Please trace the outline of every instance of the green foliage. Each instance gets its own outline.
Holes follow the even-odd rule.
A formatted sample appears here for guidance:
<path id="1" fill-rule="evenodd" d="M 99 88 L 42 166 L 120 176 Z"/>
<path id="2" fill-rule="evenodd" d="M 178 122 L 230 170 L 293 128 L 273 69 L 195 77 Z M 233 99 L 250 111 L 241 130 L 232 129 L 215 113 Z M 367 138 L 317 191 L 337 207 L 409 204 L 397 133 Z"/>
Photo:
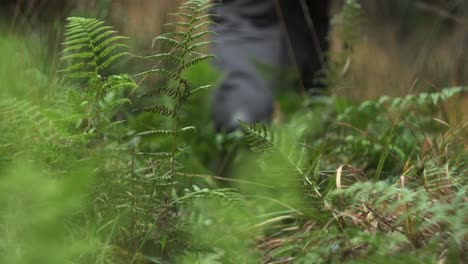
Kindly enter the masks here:
<path id="1" fill-rule="evenodd" d="M 308 152 L 306 143 L 301 144 L 297 142 L 297 135 L 290 129 L 279 130 L 274 132 L 265 125 L 249 125 L 245 123 L 240 123 L 246 134 L 246 139 L 251 146 L 251 149 L 258 152 L 273 152 L 282 156 L 290 165 L 294 170 L 303 176 L 305 176 L 307 168 L 307 164 L 309 156 L 307 154 Z"/>
<path id="2" fill-rule="evenodd" d="M 79 233 L 77 227 L 74 234 L 70 232 L 70 228 L 75 225 L 73 218 L 82 205 L 90 180 L 90 172 L 83 167 L 67 174 L 62 179 L 53 179 L 41 171 L 46 168 L 34 166 L 33 162 L 24 162 L 18 163 L 13 163 L 9 166 L 4 168 L 0 167 L 0 212 L 1 216 L 0 221 L 0 263 L 56 263 L 73 262 L 88 254 L 92 254 L 101 246 L 100 241 L 92 237 L 86 237 Z"/>
<path id="3" fill-rule="evenodd" d="M 119 59 L 129 54 L 121 49 L 128 47 L 124 44 L 121 44 L 120 41 L 127 38 L 120 36 L 116 36 L 111 26 L 105 26 L 103 21 L 92 18 L 71 17 L 67 21 L 66 39 L 63 44 L 67 46 L 62 52 L 61 60 L 69 62 L 67 67 L 61 71 L 66 79 L 80 79 L 83 83 L 82 91 L 70 90 L 67 103 L 74 109 L 73 112 L 82 116 L 76 119 L 77 125 L 85 132 L 89 134 L 97 134 L 102 136 L 103 130 L 107 127 L 112 125 L 111 119 L 114 115 L 116 109 L 124 104 L 132 103 L 128 98 L 118 98 L 122 90 L 135 88 L 136 84 L 133 79 L 126 74 L 110 74 L 105 71 Z"/>
<path id="4" fill-rule="evenodd" d="M 0 98 L 3 99 L 11 97 L 21 97 L 27 99 L 36 104 L 41 100 L 54 94 L 54 90 L 59 84 L 57 80 L 51 78 L 51 72 L 55 70 L 54 63 L 50 63 L 49 57 L 43 56 L 50 51 L 44 51 L 47 47 L 41 48 L 44 43 L 37 39 L 33 38 L 26 41 L 19 35 L 12 34 L 9 30 L 4 29 L 2 24 L 0 26 L 0 57 L 2 58 L 0 61 Z"/>
<path id="5" fill-rule="evenodd" d="M 43 155 L 46 153 L 36 152 L 49 148 L 53 150 L 61 136 L 52 122 L 40 113 L 39 107 L 35 106 L 24 100 L 18 100 L 14 98 L 0 100 L 0 130 L 3 131 L 0 141 L 0 149 L 1 153 L 12 153 L 12 156 L 3 155 L 0 159 L 15 160 L 15 155 L 21 156 L 30 154 Z"/>
<path id="6" fill-rule="evenodd" d="M 61 52 L 63 53 L 62 60 L 69 60 L 72 62 L 70 66 L 62 70 L 67 78 L 83 78 L 90 80 L 104 76 L 103 71 L 114 63 L 118 59 L 128 54 L 127 52 L 119 51 L 119 48 L 128 47 L 118 42 L 126 37 L 119 36 L 111 36 L 116 32 L 111 30 L 111 26 L 104 26 L 104 22 L 91 18 L 71 17 L 67 19 L 66 41 L 64 43 L 67 47 Z"/>
<path id="7" fill-rule="evenodd" d="M 170 98 L 169 105 L 152 102 L 150 106 L 135 110 L 152 113 L 172 119 L 170 129 L 164 130 L 147 131 L 138 134 L 142 136 L 155 135 L 170 137 L 172 141 L 172 146 L 169 153 L 171 158 L 170 171 L 170 178 L 175 177 L 178 169 L 176 159 L 181 149 L 177 142 L 178 136 L 181 132 L 188 131 L 191 125 L 180 128 L 179 119 L 181 109 L 190 97 L 199 91 L 211 87 L 207 85 L 192 88 L 184 77 L 185 72 L 190 70 L 194 67 L 212 58 L 212 55 L 203 54 L 199 49 L 211 43 L 210 41 L 198 41 L 203 37 L 211 33 L 205 30 L 205 26 L 209 24 L 211 15 L 209 14 L 202 15 L 203 12 L 212 5 L 203 0 L 189 1 L 183 4 L 179 8 L 180 12 L 171 14 L 180 21 L 167 23 L 166 26 L 176 26 L 183 29 L 180 31 L 168 32 L 154 38 L 153 45 L 161 45 L 166 44 L 169 49 L 167 52 L 145 57 L 144 58 L 148 60 L 156 60 L 157 65 L 164 65 L 138 74 L 136 76 L 144 76 L 144 78 L 151 74 L 156 74 L 163 78 L 163 86 L 150 90 L 141 96 L 143 99 L 155 101 L 162 95 Z"/>
<path id="8" fill-rule="evenodd" d="M 173 16 L 176 20 L 167 24 L 169 31 L 155 38 L 153 44 L 164 52 L 149 56 L 131 56 L 155 63 L 155 67 L 138 74 L 114 74 L 117 60 L 128 55 L 120 37 L 101 21 L 88 18 L 70 18 L 62 57 L 67 66 L 61 71 L 67 82 L 48 77 L 41 82 L 60 87 L 63 92 L 46 99 L 6 91 L 0 102 L 0 263 L 344 263 L 384 263 L 398 261 L 404 263 L 447 263 L 466 262 L 466 187 L 467 161 L 464 123 L 452 125 L 446 120 L 442 106 L 467 90 L 457 87 L 397 98 L 383 97 L 359 103 L 333 97 L 313 97 L 293 106 L 299 112 L 280 125 L 242 124 L 245 139 L 253 151 L 240 149 L 234 160 L 233 178 L 202 174 L 209 170 L 189 164 L 195 160 L 208 165 L 216 155 L 214 135 L 209 129 L 198 127 L 209 118 L 197 116 L 207 99 L 194 96 L 211 87 L 206 82 L 212 77 L 206 65 L 211 56 L 203 53 L 210 31 L 204 28 L 212 23 L 206 13 L 212 4 L 202 0 L 185 2 Z M 22 80 L 22 75 L 16 75 L 6 81 L 19 80 L 12 88 L 27 91 L 24 87 L 37 81 L 37 75 L 31 75 L 31 80 Z M 27 72 L 42 72 L 21 60 L 11 60 L 12 72 L 25 67 Z M 355 1 L 348 1 L 348 20 L 361 11 Z M 131 97 L 133 113 L 127 115 L 121 111 L 129 101 Z M 229 181 L 229 187 L 217 188 L 214 179 Z M 15 53 L 15 48 L 1 46 L 0 52 Z M 240 132 L 225 137 L 239 139 Z M 141 100 L 133 100 L 133 94 L 139 94 Z M 156 84 L 148 84 L 149 76 Z M 130 88 L 130 95 L 122 95 Z M 9 65 L 1 62 L 2 69 Z"/>
<path id="9" fill-rule="evenodd" d="M 450 98 L 464 90 L 460 87 L 446 88 L 436 93 L 422 93 L 418 95 L 411 95 L 401 98 L 391 98 L 385 96 L 373 101 L 366 101 L 357 106 L 349 106 L 337 116 L 337 126 L 346 127 L 347 130 L 355 130 L 343 139 L 342 135 L 339 135 L 341 143 L 335 154 L 344 153 L 364 153 L 358 160 L 343 159 L 343 164 L 358 163 L 360 167 L 376 167 L 375 177 L 379 178 L 383 170 L 388 170 L 396 165 L 401 168 L 406 161 L 412 158 L 421 151 L 422 143 L 431 136 L 446 130 L 447 126 L 439 122 L 432 115 L 440 106 Z"/>
<path id="10" fill-rule="evenodd" d="M 179 137 L 183 134 L 193 133 L 195 129 L 192 125 L 180 126 L 180 112 L 185 103 L 195 94 L 211 86 L 207 85 L 192 87 L 184 77 L 186 73 L 213 56 L 201 54 L 198 49 L 208 44 L 199 40 L 211 32 L 203 30 L 210 15 L 200 14 L 209 6 L 207 1 L 191 1 L 181 6 L 182 13 L 173 14 L 178 18 L 187 20 L 188 26 L 180 31 L 169 32 L 155 38 L 154 44 L 166 44 L 170 51 L 146 57 L 132 56 L 153 61 L 162 66 L 129 77 L 128 75 L 111 75 L 106 72 L 107 67 L 117 59 L 128 54 L 119 50 L 126 45 L 117 44 L 123 37 L 115 37 L 114 32 L 100 21 L 94 19 L 76 18 L 69 19 L 70 24 L 67 31 L 67 39 L 63 59 L 71 61 L 71 66 L 62 71 L 69 78 L 82 78 L 85 82 L 80 84 L 82 89 L 71 90 L 68 94 L 67 102 L 72 106 L 71 111 L 75 116 L 76 127 L 81 134 L 90 135 L 93 150 L 103 156 L 103 164 L 99 169 L 100 178 L 92 195 L 93 199 L 91 212 L 85 215 L 103 233 L 108 233 L 108 243 L 115 245 L 104 252 L 104 259 L 122 253 L 121 260 L 136 263 L 140 263 L 148 260 L 159 263 L 174 259 L 181 249 L 188 246 L 188 231 L 180 217 L 180 211 L 193 199 L 204 197 L 217 197 L 233 203 L 241 203 L 239 195 L 228 189 L 212 190 L 194 188 L 190 191 L 184 187 L 182 170 L 183 162 L 182 158 L 187 152 L 180 142 Z M 117 109 L 129 100 L 119 98 L 120 90 L 130 88 L 134 91 L 139 92 L 133 79 L 142 77 L 141 84 L 151 74 L 158 75 L 164 88 L 151 89 L 141 95 L 142 102 L 136 102 L 140 105 L 145 105 L 145 101 L 152 101 L 148 106 L 134 109 L 133 114 L 138 115 L 148 112 L 166 118 L 170 124 L 170 129 L 159 128 L 138 133 L 122 126 L 125 121 L 112 121 Z M 147 143 L 149 136 L 156 136 L 160 143 L 156 148 Z"/>
<path id="11" fill-rule="evenodd" d="M 440 113 L 441 105 L 452 97 L 463 92 L 467 88 L 455 87 L 445 89 L 437 93 L 424 93 L 398 98 L 383 97 L 355 105 L 345 101 L 318 98 L 311 100 L 312 110 L 308 110 L 290 124 L 284 125 L 282 129 L 271 129 L 264 125 L 243 125 L 247 139 L 254 150 L 262 152 L 259 162 L 266 173 L 253 181 L 269 184 L 273 190 L 267 191 L 256 188 L 256 195 L 264 195 L 276 200 L 290 210 L 282 211 L 277 207 L 269 207 L 262 203 L 267 219 L 261 223 L 270 223 L 273 230 L 266 233 L 266 242 L 260 245 L 267 248 L 264 262 L 293 260 L 299 263 L 324 263 L 354 260 L 358 262 L 384 261 L 385 257 L 400 258 L 410 262 L 433 261 L 440 259 L 458 258 L 466 244 L 466 229 L 463 225 L 467 210 L 462 197 L 466 197 L 466 151 L 460 141 L 463 129 L 453 128 L 433 115 Z M 307 169 L 292 171 L 285 164 L 297 165 L 296 158 L 305 156 Z M 315 127 L 302 124 L 324 122 L 325 127 Z M 272 152 L 281 153 L 274 159 L 269 158 Z M 302 187 L 289 181 L 303 181 Z M 294 219 L 293 223 L 280 221 L 285 219 Z M 299 197 L 290 190 L 302 193 Z M 297 141 L 284 140 L 290 137 Z M 270 247 L 274 240 L 277 244 Z M 447 252 L 453 252 L 451 258 Z"/>

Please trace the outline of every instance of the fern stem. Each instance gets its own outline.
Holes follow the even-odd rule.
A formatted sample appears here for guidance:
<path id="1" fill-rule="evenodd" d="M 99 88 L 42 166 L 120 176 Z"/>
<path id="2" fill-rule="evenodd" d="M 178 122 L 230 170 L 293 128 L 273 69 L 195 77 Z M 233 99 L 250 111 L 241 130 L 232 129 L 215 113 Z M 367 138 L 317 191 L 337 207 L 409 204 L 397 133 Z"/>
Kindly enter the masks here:
<path id="1" fill-rule="evenodd" d="M 176 79 L 178 80 L 178 84 L 176 90 L 176 100 L 174 108 L 172 123 L 172 131 L 174 132 L 172 135 L 172 145 L 171 176 L 171 184 L 173 187 L 174 179 L 176 172 L 176 160 L 175 158 L 177 150 L 177 144 L 178 116 L 179 112 L 182 102 L 181 96 L 183 84 L 181 76 L 186 64 L 185 56 L 187 55 L 187 45 L 184 41 L 184 47 L 183 52 L 181 56 L 183 61 L 178 70 Z"/>

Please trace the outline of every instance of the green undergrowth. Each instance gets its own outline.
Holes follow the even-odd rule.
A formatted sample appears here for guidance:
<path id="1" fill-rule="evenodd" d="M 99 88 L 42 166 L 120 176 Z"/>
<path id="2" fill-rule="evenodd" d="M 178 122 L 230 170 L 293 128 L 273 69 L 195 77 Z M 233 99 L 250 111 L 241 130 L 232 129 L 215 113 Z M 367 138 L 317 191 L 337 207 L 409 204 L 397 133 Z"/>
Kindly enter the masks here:
<path id="1" fill-rule="evenodd" d="M 162 53 L 146 56 L 129 53 L 126 41 L 102 21 L 91 18 L 72 17 L 68 19 L 58 75 L 42 69 L 43 59 L 32 56 L 24 45 L 28 38 L 7 34 L 0 42 L 0 76 L 0 263 L 395 263 L 465 263 L 467 247 L 467 141 L 466 120 L 450 121 L 444 105 L 456 106 L 466 93 L 466 87 L 451 87 L 428 93 L 416 93 L 398 98 L 383 96 L 374 100 L 356 102 L 333 96 L 305 98 L 292 97 L 282 104 L 295 108 L 274 125 L 242 123 L 243 135 L 216 135 L 208 128 L 210 89 L 219 75 L 207 64 L 212 56 L 204 53 L 209 43 L 210 1 L 192 0 L 182 5 L 166 26 L 166 33 L 155 38 L 153 43 Z M 213 174 L 210 169 L 223 149 L 237 149 L 228 178 Z M 139 73 L 118 71 L 122 59 L 153 63 L 154 67 Z"/>
<path id="2" fill-rule="evenodd" d="M 406 263 L 434 263 L 439 260 L 449 264 L 465 260 L 467 227 L 466 186 L 467 165 L 466 144 L 466 122 L 452 126 L 443 121 L 440 105 L 451 97 L 463 91 L 462 87 L 453 87 L 434 93 L 424 93 L 398 98 L 383 97 L 357 104 L 336 98 L 315 98 L 310 100 L 307 107 L 287 124 L 273 128 L 262 125 L 243 125 L 253 150 L 261 153 L 257 167 L 261 172 L 256 177 L 246 176 L 270 187 L 262 188 L 248 186 L 244 188 L 262 201 L 266 196 L 275 200 L 264 215 L 268 232 L 265 239 L 257 245 L 264 250 L 263 262 L 286 261 L 297 263 L 339 263 L 343 262 L 386 263 L 399 259 Z"/>

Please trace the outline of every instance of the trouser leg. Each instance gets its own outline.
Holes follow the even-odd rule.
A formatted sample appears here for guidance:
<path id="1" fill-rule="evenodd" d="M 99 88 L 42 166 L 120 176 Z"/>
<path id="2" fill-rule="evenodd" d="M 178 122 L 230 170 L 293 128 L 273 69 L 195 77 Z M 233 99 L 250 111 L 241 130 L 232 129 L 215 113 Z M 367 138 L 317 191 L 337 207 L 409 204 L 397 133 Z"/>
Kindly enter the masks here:
<path id="1" fill-rule="evenodd" d="M 218 131 L 231 131 L 238 127 L 238 120 L 251 123 L 269 120 L 273 110 L 272 86 L 276 83 L 272 77 L 262 75 L 258 70 L 257 64 L 279 65 L 281 61 L 281 37 L 274 11 L 273 0 L 232 0 L 225 1 L 214 9 L 216 16 L 214 29 L 216 33 L 213 38 L 216 42 L 212 46 L 212 51 L 216 57 L 214 61 L 215 65 L 222 73 L 223 77 L 214 95 L 213 101 L 213 112 L 215 127 Z"/>
<path id="2" fill-rule="evenodd" d="M 283 23 L 285 45 L 287 48 L 285 51 L 286 61 L 297 67 L 300 74 L 301 84 L 305 90 L 312 91 L 323 88 L 323 72 L 322 70 L 325 65 L 326 59 L 326 54 L 329 48 L 328 35 L 330 28 L 330 0 L 279 0 L 281 12 L 281 20 Z"/>
<path id="3" fill-rule="evenodd" d="M 216 55 L 215 66 L 222 72 L 223 77 L 214 95 L 213 102 L 213 114 L 216 131 L 230 131 L 238 127 L 238 120 L 252 123 L 270 120 L 273 109 L 273 92 L 279 82 L 280 74 L 268 75 L 259 71 L 259 65 L 265 65 L 278 66 L 290 63 L 298 67 L 305 88 L 318 87 L 315 81 L 315 73 L 323 67 L 324 53 L 328 45 L 326 38 L 328 31 L 328 0 L 304 0 L 305 5 L 301 5 L 301 0 L 226 0 L 213 9 L 216 24 L 213 28 L 216 33 L 214 37 L 215 42 L 212 46 L 212 52 Z M 292 50 L 292 54 L 285 56 L 287 50 Z"/>

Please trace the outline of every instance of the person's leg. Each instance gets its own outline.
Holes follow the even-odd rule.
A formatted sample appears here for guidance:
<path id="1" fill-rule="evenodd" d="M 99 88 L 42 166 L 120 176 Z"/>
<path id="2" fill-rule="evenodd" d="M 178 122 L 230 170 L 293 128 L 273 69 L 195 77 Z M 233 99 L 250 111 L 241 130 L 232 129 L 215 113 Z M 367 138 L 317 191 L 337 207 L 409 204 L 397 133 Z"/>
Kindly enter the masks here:
<path id="1" fill-rule="evenodd" d="M 216 42 L 212 46 L 212 51 L 216 57 L 215 66 L 222 72 L 223 77 L 214 95 L 213 102 L 213 113 L 215 130 L 228 132 L 237 129 L 239 120 L 251 123 L 267 121 L 271 118 L 273 107 L 273 87 L 276 82 L 272 77 L 266 76 L 258 71 L 258 64 L 277 65 L 281 64 L 281 36 L 275 11 L 274 0 L 225 0 L 213 9 L 216 24 L 212 27 L 216 33 L 213 38 Z"/>
<path id="2" fill-rule="evenodd" d="M 326 54 L 329 45 L 328 40 L 328 35 L 330 27 L 330 6 L 331 0 L 278 0 L 278 5 L 277 7 L 280 11 L 280 20 L 282 24 L 285 42 L 284 54 L 286 55 L 286 62 L 293 65 L 297 66 L 300 74 L 301 84 L 306 91 L 314 93 L 318 90 L 323 89 L 323 84 L 320 79 L 323 77 L 320 73 L 325 65 L 326 59 Z"/>
<path id="3" fill-rule="evenodd" d="M 214 95 L 213 110 L 214 123 L 217 131 L 232 131 L 238 127 L 238 120 L 252 123 L 270 120 L 273 109 L 273 92 L 278 81 L 279 74 L 268 76 L 260 72 L 257 66 L 263 64 L 274 66 L 289 64 L 297 67 L 301 75 L 301 83 L 306 90 L 323 87 L 317 75 L 324 66 L 325 60 L 325 53 L 328 49 L 329 14 L 330 0 L 224 0 L 214 9 L 216 26 L 212 27 L 216 33 L 213 40 L 218 41 L 212 45 L 212 52 L 216 55 L 215 64 L 224 76 Z"/>

